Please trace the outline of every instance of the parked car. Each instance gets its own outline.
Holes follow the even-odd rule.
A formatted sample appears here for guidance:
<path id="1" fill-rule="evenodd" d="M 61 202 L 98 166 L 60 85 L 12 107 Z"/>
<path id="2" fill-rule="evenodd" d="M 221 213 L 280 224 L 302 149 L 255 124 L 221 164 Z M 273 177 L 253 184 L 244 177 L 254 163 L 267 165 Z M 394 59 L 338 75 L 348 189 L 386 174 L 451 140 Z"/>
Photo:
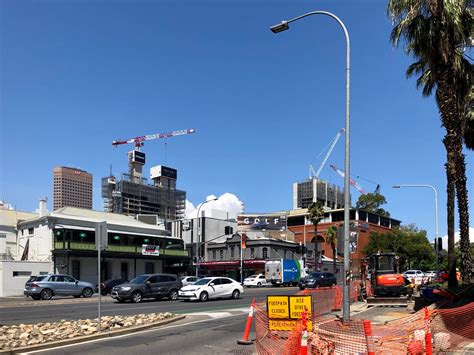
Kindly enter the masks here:
<path id="1" fill-rule="evenodd" d="M 133 279 L 129 282 L 112 288 L 111 297 L 120 302 L 125 302 L 126 300 L 130 300 L 135 303 L 138 303 L 147 298 L 154 298 L 158 300 L 165 297 L 175 301 L 178 297 L 178 291 L 182 286 L 181 280 L 176 275 L 168 274 L 144 274 Z"/>
<path id="2" fill-rule="evenodd" d="M 425 277 L 427 281 L 435 281 L 433 280 L 437 279 L 437 272 L 435 271 L 428 271 L 424 273 L 424 277 Z"/>
<path id="3" fill-rule="evenodd" d="M 272 285 L 266 281 L 266 278 L 264 274 L 259 274 L 257 275 L 252 275 L 244 279 L 244 286 L 249 287 L 260 287 L 268 285 Z"/>
<path id="4" fill-rule="evenodd" d="M 203 302 L 216 298 L 227 298 L 238 299 L 244 291 L 242 285 L 236 281 L 226 277 L 206 277 L 195 282 L 194 284 L 183 287 L 179 292 L 179 299 L 186 300 L 199 300 Z"/>
<path id="5" fill-rule="evenodd" d="M 105 296 L 106 295 L 111 293 L 113 287 L 123 284 L 128 282 L 128 280 L 120 279 L 109 279 L 111 280 L 107 280 L 101 283 L 101 294 Z"/>
<path id="6" fill-rule="evenodd" d="M 333 273 L 325 272 L 313 272 L 301 280 L 300 280 L 298 285 L 301 290 L 308 288 L 314 288 L 322 286 L 332 286 L 337 284 L 337 277 Z"/>
<path id="7" fill-rule="evenodd" d="M 54 274 L 50 275 L 46 275 L 36 276 L 33 281 L 28 280 L 25 285 L 24 295 L 29 296 L 36 300 L 42 299 L 44 300 L 48 300 L 55 296 L 73 296 L 77 298 L 82 296 L 89 299 L 93 294 L 96 286 L 90 283 L 77 280 L 70 276 L 59 274 Z"/>
<path id="8" fill-rule="evenodd" d="M 181 283 L 182 281 L 183 286 L 186 286 L 194 283 L 200 279 L 200 277 L 192 276 L 182 276 L 181 278 L 180 276 Z"/>
<path id="9" fill-rule="evenodd" d="M 424 281 L 424 277 L 425 277 L 424 273 L 420 270 L 408 270 L 403 273 L 403 276 L 409 280 L 411 282 L 414 278 L 415 284 L 422 284 Z"/>

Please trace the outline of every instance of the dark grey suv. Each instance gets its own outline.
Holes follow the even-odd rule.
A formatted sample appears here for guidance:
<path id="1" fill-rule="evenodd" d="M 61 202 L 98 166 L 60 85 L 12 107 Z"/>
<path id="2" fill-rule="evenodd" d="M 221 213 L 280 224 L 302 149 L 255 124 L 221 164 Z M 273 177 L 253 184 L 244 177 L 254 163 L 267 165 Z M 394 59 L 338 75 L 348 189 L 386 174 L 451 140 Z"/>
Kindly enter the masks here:
<path id="1" fill-rule="evenodd" d="M 337 284 L 337 279 L 335 275 L 331 273 L 327 272 L 313 272 L 307 276 L 303 279 L 301 279 L 298 285 L 301 290 L 305 288 L 314 288 L 322 286 L 332 286 Z"/>
<path id="2" fill-rule="evenodd" d="M 111 297 L 115 299 L 119 302 L 125 302 L 126 300 L 130 300 L 135 303 L 141 302 L 144 298 L 154 298 L 158 300 L 164 297 L 174 300 L 178 300 L 178 290 L 183 286 L 180 280 L 176 275 L 168 274 L 144 274 L 133 279 L 128 283 L 119 285 L 112 288 Z"/>

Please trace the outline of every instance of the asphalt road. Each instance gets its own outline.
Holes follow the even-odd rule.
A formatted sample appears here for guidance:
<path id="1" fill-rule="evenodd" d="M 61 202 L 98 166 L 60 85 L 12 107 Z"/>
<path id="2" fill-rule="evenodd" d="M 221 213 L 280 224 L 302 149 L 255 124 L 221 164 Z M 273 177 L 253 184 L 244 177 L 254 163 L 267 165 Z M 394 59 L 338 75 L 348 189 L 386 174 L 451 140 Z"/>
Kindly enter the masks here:
<path id="1" fill-rule="evenodd" d="M 107 296 L 101 306 L 102 310 L 102 315 L 130 315 L 144 313 L 152 313 L 169 312 L 179 314 L 184 314 L 221 311 L 238 308 L 249 307 L 254 296 L 259 301 L 264 301 L 267 295 L 294 294 L 299 290 L 295 287 L 281 288 L 259 288 L 245 289 L 240 299 L 234 300 L 229 299 L 211 300 L 205 303 L 163 300 L 158 301 L 154 300 L 145 300 L 138 304 L 128 302 L 124 303 L 120 303 L 113 302 L 111 298 Z M 22 306 L 5 307 L 0 309 L 0 325 L 27 323 L 51 322 L 63 319 L 69 320 L 78 319 L 97 318 L 98 312 L 98 307 L 97 303 L 90 300 L 85 300 L 81 302 L 61 299 L 57 304 L 42 304 L 41 301 L 33 301 L 32 305 Z"/>
<path id="2" fill-rule="evenodd" d="M 249 354 L 255 353 L 255 345 L 237 345 L 236 341 L 242 337 L 245 326 L 247 315 L 242 314 L 218 319 L 195 320 L 192 316 L 182 321 L 155 329 L 125 336 L 103 339 L 96 341 L 62 347 L 50 350 L 33 352 L 37 354 L 45 354 L 49 355 L 62 354 L 95 354 L 99 355 L 108 354 L 136 354 L 224 354 L 228 353 Z M 248 339 L 255 339 L 254 326 Z"/>

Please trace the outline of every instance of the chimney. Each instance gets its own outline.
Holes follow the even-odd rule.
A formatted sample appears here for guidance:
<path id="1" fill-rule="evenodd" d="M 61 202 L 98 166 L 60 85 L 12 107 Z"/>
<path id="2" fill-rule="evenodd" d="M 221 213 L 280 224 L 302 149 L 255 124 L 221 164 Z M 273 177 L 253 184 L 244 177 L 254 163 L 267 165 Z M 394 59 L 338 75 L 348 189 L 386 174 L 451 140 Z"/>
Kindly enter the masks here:
<path id="1" fill-rule="evenodd" d="M 46 206 L 47 201 L 47 197 L 45 197 L 39 200 L 39 207 L 38 209 L 39 217 L 41 217 L 45 216 L 48 212 Z"/>

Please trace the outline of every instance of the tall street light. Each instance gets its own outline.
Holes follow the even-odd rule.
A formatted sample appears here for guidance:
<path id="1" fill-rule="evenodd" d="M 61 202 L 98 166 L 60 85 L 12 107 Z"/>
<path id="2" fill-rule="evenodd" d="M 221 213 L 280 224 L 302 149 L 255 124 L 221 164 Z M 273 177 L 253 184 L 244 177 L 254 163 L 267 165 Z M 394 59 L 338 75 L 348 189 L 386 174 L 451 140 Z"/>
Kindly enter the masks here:
<path id="1" fill-rule="evenodd" d="M 430 188 L 433 190 L 435 199 L 435 240 L 437 244 L 439 242 L 438 237 L 438 196 L 436 188 L 434 186 L 425 184 L 404 184 L 402 185 L 393 185 L 393 188 L 406 188 L 404 187 L 411 188 Z M 439 273 L 438 256 L 438 247 L 436 247 L 436 257 L 437 273 L 437 277 Z"/>
<path id="2" fill-rule="evenodd" d="M 201 234 L 201 229 L 200 216 L 199 214 L 201 209 L 203 205 L 212 201 L 216 201 L 218 199 L 215 197 L 213 198 L 208 200 L 203 203 L 199 206 L 197 211 L 198 225 L 196 249 L 195 253 L 196 257 L 196 263 L 195 276 L 198 277 L 199 269 L 199 253 Z"/>
<path id="3" fill-rule="evenodd" d="M 293 22 L 312 15 L 323 15 L 331 17 L 338 22 L 344 33 L 346 41 L 346 111 L 345 134 L 345 167 L 344 190 L 344 268 L 345 278 L 343 286 L 343 321 L 345 322 L 349 321 L 350 315 L 350 300 L 349 295 L 350 271 L 349 248 L 349 221 L 350 199 L 349 181 L 350 177 L 350 41 L 348 32 L 343 22 L 335 15 L 329 12 L 323 11 L 313 11 L 287 21 L 283 21 L 279 24 L 271 27 L 270 30 L 274 33 L 278 33 L 289 29 L 289 24 Z"/>

